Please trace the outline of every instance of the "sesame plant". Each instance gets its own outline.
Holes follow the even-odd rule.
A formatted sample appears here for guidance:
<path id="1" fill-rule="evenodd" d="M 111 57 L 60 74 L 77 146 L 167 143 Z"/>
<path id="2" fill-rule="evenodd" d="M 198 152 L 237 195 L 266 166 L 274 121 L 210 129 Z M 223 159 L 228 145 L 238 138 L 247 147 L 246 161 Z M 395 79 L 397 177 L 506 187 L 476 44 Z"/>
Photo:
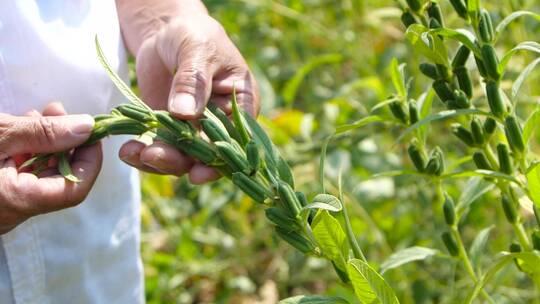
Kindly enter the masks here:
<path id="1" fill-rule="evenodd" d="M 407 67 L 395 60 L 391 64 L 391 75 L 396 94 L 373 107 L 369 115 L 354 123 L 337 127 L 335 131 L 323 144 L 319 167 L 319 193 L 304 193 L 297 191 L 292 171 L 264 130 L 255 119 L 241 110 L 232 96 L 232 118 L 216 107 L 206 109 L 198 130 L 191 122 L 174 119 L 168 112 L 152 110 L 127 86 L 109 66 L 96 40 L 98 56 L 113 82 L 130 102 L 116 107 L 108 114 L 96 116 L 94 131 L 86 144 L 90 145 L 110 135 L 130 134 L 168 143 L 184 153 L 216 169 L 264 210 L 269 225 L 277 236 L 303 254 L 328 260 L 344 286 L 353 289 L 359 303 L 399 303 L 398 297 L 382 275 L 407 263 L 436 257 L 457 263 L 455 277 L 466 277 L 467 283 L 458 293 L 442 299 L 448 303 L 497 302 L 499 290 L 495 278 L 509 267 L 515 267 L 519 274 L 527 278 L 526 288 L 532 291 L 531 299 L 540 299 L 540 212 L 540 168 L 530 145 L 532 134 L 540 120 L 540 107 L 529 113 L 520 112 L 520 89 L 540 60 L 536 57 L 518 76 L 507 75 L 508 65 L 515 55 L 525 51 L 540 55 L 540 44 L 527 40 L 510 49 L 503 49 L 497 43 L 510 22 L 522 17 L 540 19 L 540 15 L 526 11 L 515 11 L 495 25 L 490 12 L 483 8 L 479 0 L 457 0 L 447 1 L 461 21 L 461 29 L 447 28 L 440 1 L 408 0 L 399 4 L 403 10 L 402 21 L 406 29 L 405 35 L 412 47 L 411 57 L 417 56 L 425 60 L 417 69 L 430 80 L 425 92 L 416 98 L 411 92 L 412 79 L 406 75 Z M 376 176 L 412 175 L 423 180 L 435 190 L 431 198 L 434 217 L 423 220 L 443 222 L 442 233 L 434 232 L 431 236 L 446 248 L 430 248 L 419 245 L 398 250 L 384 261 L 368 261 L 353 231 L 339 177 L 335 193 L 328 193 L 325 184 L 326 147 L 334 140 L 375 123 L 400 129 L 394 148 L 405 147 L 411 166 L 399 171 L 382 172 Z M 507 223 L 492 222 L 497 226 L 478 231 L 475 240 L 468 246 L 464 240 L 463 229 L 473 201 L 487 192 L 498 198 L 497 206 Z M 490 258 L 492 262 L 486 267 L 476 263 L 473 255 L 484 248 L 491 232 L 507 225 L 512 227 L 514 241 Z M 58 170 L 68 181 L 79 182 L 69 168 L 69 152 L 36 156 L 24 164 L 38 171 L 47 165 L 50 158 L 58 158 Z M 349 303 L 350 299 L 318 295 L 306 295 L 285 299 L 281 303 Z M 457 179 L 468 179 L 468 199 L 452 197 L 448 188 Z M 443 147 L 432 145 L 432 137 L 455 136 L 460 145 Z M 460 159 L 449 161 L 447 149 L 454 149 L 464 156 Z M 455 123 L 449 128 L 429 128 L 433 125 L 449 121 Z M 512 83 L 510 91 L 501 84 Z"/>

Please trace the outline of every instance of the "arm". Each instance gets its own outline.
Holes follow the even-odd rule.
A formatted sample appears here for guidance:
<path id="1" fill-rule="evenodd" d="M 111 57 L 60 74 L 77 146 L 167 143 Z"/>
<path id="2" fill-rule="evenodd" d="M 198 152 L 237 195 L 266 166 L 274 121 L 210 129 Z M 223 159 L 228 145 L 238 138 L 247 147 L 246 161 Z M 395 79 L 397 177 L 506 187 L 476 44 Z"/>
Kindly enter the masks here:
<path id="1" fill-rule="evenodd" d="M 234 88 L 236 90 L 238 103 L 248 112 L 255 116 L 259 109 L 259 97 L 256 82 L 245 61 L 220 24 L 210 16 L 200 0 L 116 0 L 120 24 L 125 42 L 129 50 L 136 57 L 136 69 L 141 97 L 152 107 L 158 109 L 167 109 L 175 116 L 182 119 L 196 119 L 201 116 L 208 102 L 214 103 L 226 113 L 231 113 L 230 99 Z M 156 173 L 180 175 L 188 172 L 192 182 L 201 183 L 217 178 L 217 174 L 208 168 L 182 155 L 175 149 L 161 143 L 156 143 L 148 146 L 135 142 L 130 142 L 121 149 L 120 156 L 126 162 L 140 169 Z"/>

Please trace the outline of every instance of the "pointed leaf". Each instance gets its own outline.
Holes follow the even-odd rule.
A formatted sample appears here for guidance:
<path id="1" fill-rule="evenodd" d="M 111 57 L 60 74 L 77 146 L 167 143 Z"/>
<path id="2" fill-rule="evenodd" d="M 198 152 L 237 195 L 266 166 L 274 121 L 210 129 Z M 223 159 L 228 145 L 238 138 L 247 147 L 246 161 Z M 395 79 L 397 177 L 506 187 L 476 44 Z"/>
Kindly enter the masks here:
<path id="1" fill-rule="evenodd" d="M 440 28 L 436 29 L 429 30 L 434 35 L 438 35 L 452 39 L 460 42 L 468 48 L 473 51 L 475 55 L 481 57 L 481 52 L 479 48 L 475 43 L 476 39 L 473 33 L 465 29 L 460 29 L 454 30 L 447 28 Z"/>
<path id="2" fill-rule="evenodd" d="M 537 208 L 540 208 L 540 163 L 536 163 L 531 169 L 530 168 L 526 174 L 526 175 L 528 183 L 528 187 L 532 201 Z"/>
<path id="3" fill-rule="evenodd" d="M 399 302 L 393 290 L 386 282 L 382 276 L 373 269 L 366 263 L 358 259 L 353 259 L 348 262 L 347 268 L 349 276 L 358 299 L 363 303 L 397 304 Z"/>
<path id="4" fill-rule="evenodd" d="M 59 157 L 58 169 L 61 175 L 66 179 L 72 182 L 77 183 L 81 182 L 81 180 L 72 173 L 71 167 L 67 156 L 66 153 L 61 153 L 57 156 Z"/>
<path id="5" fill-rule="evenodd" d="M 538 20 L 540 20 L 540 15 L 529 11 L 516 11 L 504 18 L 497 26 L 495 32 L 496 30 L 496 35 L 499 36 L 506 28 L 510 23 L 517 19 L 521 17 L 528 16 L 530 16 Z"/>
<path id="6" fill-rule="evenodd" d="M 245 125 L 246 125 L 245 121 L 241 112 L 243 112 L 239 107 L 237 101 L 236 95 L 236 91 L 237 90 L 233 89 L 232 108 L 232 115 L 234 123 L 236 129 L 240 135 L 240 137 L 241 141 L 239 142 L 242 146 L 243 148 L 250 140 L 250 136 L 247 130 Z"/>
<path id="7" fill-rule="evenodd" d="M 415 247 L 406 248 L 398 251 L 394 253 L 385 261 L 381 265 L 381 274 L 384 274 L 387 270 L 393 269 L 410 262 L 422 260 L 426 259 L 438 253 L 438 250 L 433 249 L 419 246 L 413 246 Z"/>
<path id="8" fill-rule="evenodd" d="M 540 58 L 538 58 L 532 62 L 523 70 L 515 81 L 512 87 L 512 91 L 511 100 L 515 102 L 522 85 L 529 75 L 540 62 Z"/>
<path id="9" fill-rule="evenodd" d="M 407 97 L 407 91 L 405 85 L 405 76 L 403 72 L 403 68 L 400 68 L 400 66 L 397 58 L 394 57 L 391 62 L 390 71 L 391 77 L 394 87 L 398 94 L 398 95 L 404 99 Z"/>
<path id="10" fill-rule="evenodd" d="M 523 132 L 523 140 L 526 145 L 529 141 L 533 133 L 536 129 L 538 125 L 540 122 L 540 107 L 537 107 L 533 112 L 527 119 L 524 125 Z"/>
<path id="11" fill-rule="evenodd" d="M 507 65 L 512 58 L 514 54 L 518 52 L 518 51 L 525 50 L 533 52 L 538 53 L 540 54 L 540 44 L 536 42 L 532 41 L 527 41 L 520 43 L 515 47 L 507 52 L 502 58 L 499 64 L 498 69 L 498 70 L 501 75 L 504 74 Z"/>
<path id="12" fill-rule="evenodd" d="M 309 296 L 303 295 L 297 296 L 282 300 L 277 304 L 349 304 L 349 302 L 341 298 L 337 297 L 324 296 L 312 295 Z"/>
<path id="13" fill-rule="evenodd" d="M 335 263 L 338 268 L 344 271 L 347 270 L 346 262 L 348 259 L 349 248 L 345 233 L 344 233 L 338 220 L 333 217 L 327 210 L 320 210 L 315 217 L 311 225 L 314 237 L 322 251 L 322 253 Z"/>
<path id="14" fill-rule="evenodd" d="M 342 210 L 342 205 L 339 199 L 336 197 L 332 195 L 328 194 L 317 194 L 314 199 L 312 203 L 304 207 L 306 209 L 320 209 L 329 211 L 334 212 L 338 212 Z"/>
<path id="15" fill-rule="evenodd" d="M 495 226 L 493 225 L 480 231 L 475 238 L 470 248 L 470 258 L 472 263 L 477 269 L 480 268 L 480 262 L 483 255 L 485 253 L 486 247 L 490 232 L 492 231 Z"/>
<path id="16" fill-rule="evenodd" d="M 465 189 L 462 192 L 456 206 L 456 212 L 459 217 L 467 210 L 470 205 L 480 197 L 494 188 L 493 184 L 484 180 L 483 178 L 476 176 L 471 178 L 467 181 Z"/>

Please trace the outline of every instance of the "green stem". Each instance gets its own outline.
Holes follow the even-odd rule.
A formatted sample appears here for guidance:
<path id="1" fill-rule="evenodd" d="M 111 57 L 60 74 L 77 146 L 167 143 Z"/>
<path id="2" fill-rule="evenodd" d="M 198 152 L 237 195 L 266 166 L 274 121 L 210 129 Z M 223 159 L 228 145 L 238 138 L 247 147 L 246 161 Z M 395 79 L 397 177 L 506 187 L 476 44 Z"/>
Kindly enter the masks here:
<path id="1" fill-rule="evenodd" d="M 478 279 L 466 251 L 462 240 L 459 232 L 456 225 L 451 226 L 451 232 L 457 243 L 458 247 L 459 254 L 459 258 L 463 264 L 467 273 L 471 279 L 476 284 L 478 283 Z M 495 303 L 483 288 L 482 288 L 480 292 L 483 297 L 490 303 Z"/>
<path id="2" fill-rule="evenodd" d="M 343 193 L 341 183 L 341 174 L 338 181 L 339 187 L 338 185 L 339 191 L 339 198 L 342 204 L 342 210 L 341 212 L 344 219 L 346 231 L 347 238 L 353 252 L 353 256 L 357 259 L 361 259 L 363 261 L 367 263 L 367 260 L 360 247 L 356 239 L 348 214 L 346 205 L 343 199 Z"/>

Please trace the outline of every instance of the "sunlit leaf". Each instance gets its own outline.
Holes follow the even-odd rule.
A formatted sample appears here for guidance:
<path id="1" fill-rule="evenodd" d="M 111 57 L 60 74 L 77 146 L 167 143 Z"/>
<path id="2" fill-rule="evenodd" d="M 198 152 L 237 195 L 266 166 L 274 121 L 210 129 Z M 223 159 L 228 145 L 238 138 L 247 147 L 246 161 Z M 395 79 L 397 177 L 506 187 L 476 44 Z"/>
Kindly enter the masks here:
<path id="1" fill-rule="evenodd" d="M 390 67 L 390 72 L 393 85 L 399 96 L 403 98 L 407 98 L 407 92 L 405 84 L 405 80 L 404 69 L 400 67 L 399 63 L 397 59 L 398 58 L 393 58 Z"/>
<path id="2" fill-rule="evenodd" d="M 314 197 L 314 198 L 312 203 L 304 207 L 306 209 L 321 209 L 333 212 L 338 212 L 342 210 L 342 204 L 338 198 L 332 195 L 328 194 L 319 194 Z"/>
<path id="3" fill-rule="evenodd" d="M 430 30 L 424 26 L 420 24 L 414 24 L 408 27 L 406 32 L 406 36 L 415 51 L 417 51 L 423 55 L 428 59 L 433 62 L 439 64 L 446 65 L 448 58 L 442 56 L 433 49 L 430 46 L 421 36 Z"/>
<path id="4" fill-rule="evenodd" d="M 536 129 L 538 125 L 540 122 L 540 108 L 538 107 L 537 107 L 526 120 L 523 129 L 523 140 L 526 145 L 529 141 L 533 133 Z"/>
<path id="5" fill-rule="evenodd" d="M 78 177 L 74 175 L 71 169 L 71 165 L 70 165 L 68 157 L 66 153 L 59 153 L 58 156 L 58 169 L 61 175 L 66 179 L 72 182 L 77 183 L 81 182 L 81 181 Z"/>
<path id="6" fill-rule="evenodd" d="M 378 273 L 366 263 L 358 259 L 353 259 L 348 262 L 347 270 L 358 299 L 363 303 L 397 304 L 399 302 L 393 290 L 379 273 Z"/>
<path id="7" fill-rule="evenodd" d="M 472 263 L 476 268 L 480 268 L 480 262 L 485 253 L 488 239 L 491 232 L 495 226 L 493 225 L 479 231 L 472 244 L 469 251 L 470 253 L 470 258 Z"/>
<path id="8" fill-rule="evenodd" d="M 530 194 L 531 198 L 533 202 L 537 208 L 540 208 L 540 163 L 536 163 L 532 168 L 530 168 L 526 174 L 527 177 L 528 187 Z"/>
<path id="9" fill-rule="evenodd" d="M 338 220 L 333 217 L 327 210 L 320 210 L 315 217 L 311 224 L 313 235 L 324 255 L 334 262 L 339 269 L 346 271 L 347 269 L 346 262 L 348 259 L 349 245 L 345 234 Z"/>
<path id="10" fill-rule="evenodd" d="M 407 248 L 398 251 L 394 253 L 385 261 L 381 265 L 381 273 L 383 274 L 387 271 L 398 267 L 411 262 L 415 261 L 424 260 L 438 253 L 438 250 L 433 249 L 419 246 Z"/>
<path id="11" fill-rule="evenodd" d="M 540 44 L 536 42 L 532 41 L 526 41 L 521 43 L 520 43 L 515 47 L 508 51 L 502 58 L 499 64 L 498 69 L 499 73 L 504 74 L 507 65 L 512 58 L 514 54 L 515 54 L 519 51 L 525 50 L 540 54 Z"/>
<path id="12" fill-rule="evenodd" d="M 511 99 L 515 102 L 522 85 L 529 75 L 535 68 L 540 62 L 540 58 L 538 58 L 532 62 L 523 70 L 515 81 L 512 87 L 512 92 Z"/>
<path id="13" fill-rule="evenodd" d="M 337 297 L 322 296 L 314 295 L 305 296 L 307 295 L 302 295 L 300 296 L 296 296 L 282 300 L 277 304 L 349 304 L 349 302 L 341 298 Z"/>
<path id="14" fill-rule="evenodd" d="M 527 11 L 516 11 L 504 18 L 497 26 L 495 30 L 496 31 L 496 35 L 499 36 L 506 28 L 510 23 L 517 19 L 521 17 L 528 16 L 535 18 L 536 20 L 540 20 L 540 15 L 533 12 Z"/>
<path id="15" fill-rule="evenodd" d="M 466 185 L 460 196 L 459 200 L 456 206 L 456 213 L 460 216 L 468 209 L 471 204 L 483 195 L 495 187 L 493 184 L 486 181 L 481 177 L 476 176 L 471 178 L 467 181 Z"/>
<path id="16" fill-rule="evenodd" d="M 473 51 L 475 55 L 481 57 L 481 52 L 479 48 L 475 42 L 476 40 L 474 34 L 469 31 L 465 29 L 460 29 L 454 30 L 447 28 L 439 28 L 437 29 L 433 29 L 429 31 L 434 35 L 438 35 L 459 41 L 463 44 L 468 48 Z"/>

